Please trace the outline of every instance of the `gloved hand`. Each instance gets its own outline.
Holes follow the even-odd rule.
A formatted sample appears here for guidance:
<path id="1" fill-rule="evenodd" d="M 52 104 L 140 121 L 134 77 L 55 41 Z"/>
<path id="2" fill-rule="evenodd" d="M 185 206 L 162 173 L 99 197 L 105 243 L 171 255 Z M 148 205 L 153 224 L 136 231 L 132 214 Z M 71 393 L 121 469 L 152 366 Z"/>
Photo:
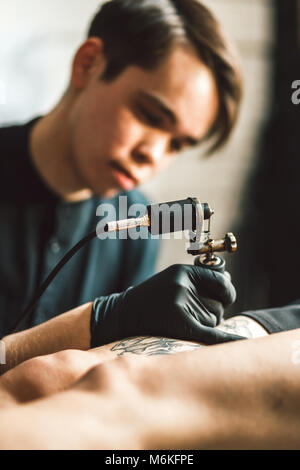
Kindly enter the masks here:
<path id="1" fill-rule="evenodd" d="M 198 341 L 207 344 L 214 344 L 243 338 L 217 330 L 214 327 L 221 322 L 225 308 L 234 302 L 236 298 L 236 292 L 230 280 L 228 273 L 222 274 L 202 267 L 190 265 L 174 265 L 154 276 L 138 286 L 131 288 L 120 294 L 114 294 L 96 299 L 93 306 L 91 318 L 91 347 L 97 347 L 121 339 L 137 336 L 156 336 Z"/>

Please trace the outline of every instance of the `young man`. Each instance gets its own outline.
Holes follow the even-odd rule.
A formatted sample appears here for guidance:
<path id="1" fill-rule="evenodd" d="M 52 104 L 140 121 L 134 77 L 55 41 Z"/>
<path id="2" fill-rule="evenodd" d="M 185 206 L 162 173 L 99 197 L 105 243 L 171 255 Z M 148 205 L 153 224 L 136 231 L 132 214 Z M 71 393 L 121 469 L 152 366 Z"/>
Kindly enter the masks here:
<path id="1" fill-rule="evenodd" d="M 113 0 L 104 4 L 92 22 L 87 39 L 78 50 L 74 58 L 69 86 L 61 100 L 50 113 L 25 125 L 0 129 L 0 213 L 2 222 L 0 236 L 0 337 L 9 334 L 42 281 L 68 250 L 84 236 L 95 229 L 99 220 L 96 216 L 97 207 L 105 200 L 117 207 L 119 194 L 128 196 L 128 207 L 133 203 L 146 203 L 145 198 L 134 189 L 169 164 L 180 150 L 211 137 L 215 146 L 220 146 L 228 138 L 237 116 L 241 92 L 239 69 L 214 17 L 196 0 L 162 1 Z M 129 240 L 94 240 L 70 261 L 41 298 L 32 316 L 22 323 L 22 329 L 40 324 L 64 312 L 103 296 L 122 291 L 145 280 L 153 274 L 157 242 L 153 240 Z M 220 320 L 224 308 L 234 300 L 234 288 L 224 275 L 214 276 L 200 268 L 181 267 L 175 276 L 174 270 L 164 272 L 163 280 L 174 286 L 179 278 L 202 297 L 209 300 L 209 313 L 205 326 L 214 326 Z M 147 290 L 154 310 L 158 310 L 162 301 L 170 311 L 176 306 L 175 299 L 168 298 L 156 281 Z M 131 320 L 126 322 L 129 335 L 152 334 L 175 335 L 173 319 L 163 331 L 137 330 Z M 114 318 L 115 310 L 107 300 L 105 309 L 108 320 Z M 191 324 L 184 321 L 181 326 L 188 337 Z M 111 331 L 108 342 L 115 338 L 115 332 Z M 116 327 L 115 317 L 109 328 Z"/>

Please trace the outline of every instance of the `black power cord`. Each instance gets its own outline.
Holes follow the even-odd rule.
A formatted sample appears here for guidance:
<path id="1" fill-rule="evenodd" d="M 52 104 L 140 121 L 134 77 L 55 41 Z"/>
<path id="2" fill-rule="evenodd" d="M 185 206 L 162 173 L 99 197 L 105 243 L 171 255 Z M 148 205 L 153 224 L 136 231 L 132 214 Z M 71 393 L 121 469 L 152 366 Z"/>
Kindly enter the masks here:
<path id="1" fill-rule="evenodd" d="M 22 314 L 12 329 L 11 334 L 18 332 L 22 324 L 33 312 L 36 305 L 40 298 L 57 275 L 69 260 L 84 246 L 93 239 L 97 237 L 97 232 L 93 231 L 79 242 L 67 253 L 53 270 L 41 286 L 35 296 L 31 302 Z"/>

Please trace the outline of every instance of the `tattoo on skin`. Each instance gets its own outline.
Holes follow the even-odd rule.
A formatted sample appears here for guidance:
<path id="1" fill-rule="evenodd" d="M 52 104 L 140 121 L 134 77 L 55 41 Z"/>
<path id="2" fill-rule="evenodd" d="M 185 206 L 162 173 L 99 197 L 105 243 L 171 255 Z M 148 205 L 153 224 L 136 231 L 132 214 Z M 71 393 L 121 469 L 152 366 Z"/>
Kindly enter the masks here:
<path id="1" fill-rule="evenodd" d="M 252 330 L 251 325 L 252 325 L 251 320 L 246 318 L 240 319 L 229 319 L 225 322 L 217 327 L 220 330 L 229 333 L 234 334 L 245 337 L 249 339 L 255 337 Z"/>
<path id="2" fill-rule="evenodd" d="M 148 356 L 163 355 L 175 354 L 180 352 L 196 350 L 203 346 L 193 343 L 187 343 L 187 342 L 174 339 L 144 337 L 143 337 L 141 338 L 132 338 L 123 340 L 112 347 L 111 351 L 117 352 L 118 357 L 128 353 L 132 354 Z"/>
<path id="3" fill-rule="evenodd" d="M 148 356 L 177 354 L 176 353 L 195 350 L 203 347 L 203 345 L 191 342 L 188 342 L 176 339 L 159 338 L 151 337 L 139 337 L 135 338 L 130 338 L 120 341 L 111 348 L 111 351 L 116 352 L 119 357 L 126 354 L 132 354 Z M 237 316 L 227 320 L 217 327 L 217 329 L 249 339 L 268 335 L 267 331 L 253 319 L 245 316 Z"/>

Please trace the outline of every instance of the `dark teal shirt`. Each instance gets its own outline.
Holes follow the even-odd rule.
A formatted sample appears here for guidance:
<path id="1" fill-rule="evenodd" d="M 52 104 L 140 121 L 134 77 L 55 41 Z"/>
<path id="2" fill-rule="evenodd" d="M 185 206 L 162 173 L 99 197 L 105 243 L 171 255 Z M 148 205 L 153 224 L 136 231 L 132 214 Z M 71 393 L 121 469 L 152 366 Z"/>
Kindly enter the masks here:
<path id="1" fill-rule="evenodd" d="M 9 127 L 0 129 L 0 338 L 10 333 L 11 329 L 34 295 L 37 288 L 66 253 L 80 240 L 95 229 L 100 220 L 96 215 L 97 208 L 101 202 L 109 202 L 115 205 L 118 217 L 118 198 L 108 201 L 102 201 L 97 196 L 80 203 L 67 203 L 62 201 L 47 188 L 32 165 L 29 153 L 29 133 L 34 121 L 26 125 Z M 44 322 L 79 305 L 89 302 L 100 296 L 122 291 L 130 286 L 138 284 L 153 274 L 157 255 L 157 241 L 149 239 L 142 240 L 122 239 L 93 240 L 70 260 L 40 299 L 33 315 L 22 327 L 27 328 Z M 137 190 L 122 195 L 128 196 L 128 208 L 132 203 L 149 204 L 144 196 Z"/>

